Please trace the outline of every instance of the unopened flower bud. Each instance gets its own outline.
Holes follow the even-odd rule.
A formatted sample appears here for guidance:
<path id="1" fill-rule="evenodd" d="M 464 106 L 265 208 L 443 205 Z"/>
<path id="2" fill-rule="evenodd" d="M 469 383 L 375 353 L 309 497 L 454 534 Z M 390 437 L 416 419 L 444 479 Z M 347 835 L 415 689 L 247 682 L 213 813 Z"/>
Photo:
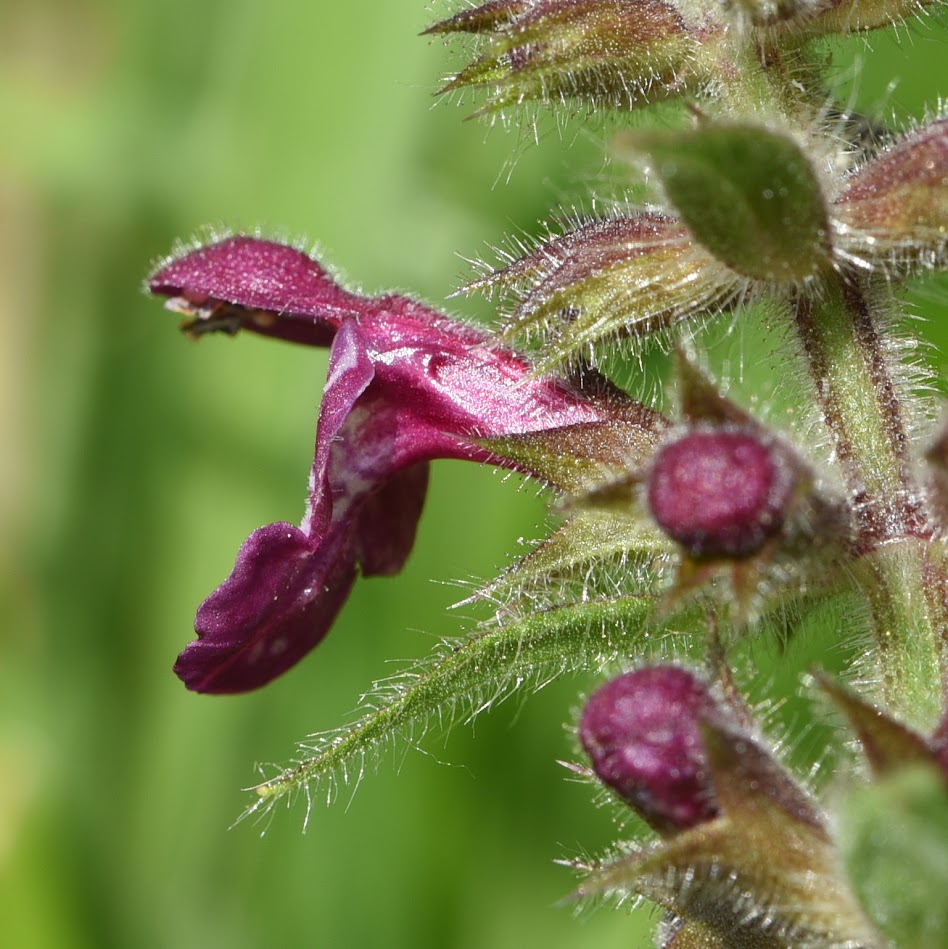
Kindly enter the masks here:
<path id="1" fill-rule="evenodd" d="M 430 34 L 473 33 L 487 42 L 486 51 L 452 80 L 443 91 L 472 86 L 486 87 L 489 91 L 485 113 L 527 101 L 583 100 L 599 105 L 629 108 L 676 96 L 698 87 L 707 78 L 699 67 L 698 46 L 713 29 L 707 22 L 698 26 L 689 24 L 674 4 L 656 0 L 616 3 L 609 0 L 536 0 L 528 5 L 516 0 L 494 0 L 439 22 L 426 31 Z"/>
<path id="2" fill-rule="evenodd" d="M 647 482 L 647 498 L 649 509 L 660 528 L 694 557 L 717 557 L 740 558 L 755 553 L 782 528 L 797 480 L 787 452 L 781 446 L 750 430 L 725 429 L 691 431 L 662 447 L 655 456 Z"/>
<path id="3" fill-rule="evenodd" d="M 497 287 L 519 300 L 507 319 L 506 337 L 533 342 L 538 338 L 543 340 L 540 368 L 549 370 L 619 334 L 642 339 L 684 320 L 723 309 L 736 295 L 741 282 L 737 275 L 694 241 L 685 226 L 676 218 L 652 211 L 638 211 L 590 221 L 544 242 L 525 255 L 475 281 L 464 289 L 491 292 Z"/>
<path id="4" fill-rule="evenodd" d="M 702 737 L 701 722 L 720 713 L 706 685 L 685 669 L 670 665 L 650 667 L 627 673 L 603 685 L 588 700 L 581 719 L 579 735 L 597 776 L 661 833 L 667 834 L 714 819 L 719 809 L 711 787 L 707 756 Z"/>
<path id="5" fill-rule="evenodd" d="M 917 129 L 864 165 L 854 173 L 834 204 L 834 220 L 842 249 L 861 259 L 871 260 L 878 258 L 922 264 L 936 262 L 943 257 L 948 241 L 948 119 L 943 118 Z"/>

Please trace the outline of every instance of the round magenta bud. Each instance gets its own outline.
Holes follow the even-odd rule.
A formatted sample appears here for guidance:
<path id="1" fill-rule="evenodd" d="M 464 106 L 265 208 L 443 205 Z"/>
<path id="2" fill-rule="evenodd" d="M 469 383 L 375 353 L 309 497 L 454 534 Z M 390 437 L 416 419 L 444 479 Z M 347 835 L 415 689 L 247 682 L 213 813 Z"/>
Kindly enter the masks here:
<path id="1" fill-rule="evenodd" d="M 582 714 L 579 735 L 597 776 L 661 833 L 670 833 L 714 819 L 719 811 L 712 788 L 700 725 L 702 721 L 721 717 L 705 683 L 676 665 L 650 667 L 627 673 L 602 685 L 589 699 Z"/>
<path id="2" fill-rule="evenodd" d="M 656 453 L 647 482 L 647 502 L 655 521 L 664 532 L 694 556 L 742 557 L 754 553 L 782 528 L 786 510 L 794 489 L 795 479 L 786 451 L 752 431 L 726 430 L 693 431 L 664 446 Z"/>

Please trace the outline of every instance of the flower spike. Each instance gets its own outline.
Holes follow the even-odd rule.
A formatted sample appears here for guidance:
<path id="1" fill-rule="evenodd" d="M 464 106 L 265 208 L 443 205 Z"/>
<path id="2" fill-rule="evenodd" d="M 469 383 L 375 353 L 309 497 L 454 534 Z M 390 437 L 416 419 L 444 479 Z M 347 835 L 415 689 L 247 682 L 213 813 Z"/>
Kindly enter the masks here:
<path id="1" fill-rule="evenodd" d="M 304 247 L 242 234 L 181 247 L 152 274 L 147 288 L 183 316 L 188 337 L 246 332 L 329 350 L 302 521 L 259 526 L 240 547 L 230 573 L 197 610 L 195 632 L 174 668 L 191 691 L 235 694 L 260 687 L 289 669 L 326 636 L 359 577 L 396 575 L 411 555 L 435 458 L 467 460 L 518 472 L 551 492 L 552 533 L 524 546 L 518 561 L 465 599 L 481 616 L 467 632 L 366 687 L 345 726 L 309 733 L 287 766 L 262 775 L 244 816 L 265 817 L 279 801 L 332 799 L 394 749 L 570 675 L 621 675 L 592 690 L 572 729 L 586 759 L 569 767 L 614 800 L 619 824 L 645 822 L 651 840 L 616 839 L 598 859 L 568 860 L 585 875 L 575 896 L 649 901 L 662 918 L 653 943 L 663 949 L 870 949 L 948 946 L 948 422 L 936 423 L 939 386 L 907 322 L 909 280 L 948 267 L 948 110 L 942 100 L 902 131 L 858 106 L 858 70 L 845 85 L 829 69 L 828 37 L 936 20 L 948 0 L 455 0 L 424 36 L 467 50 L 441 88 L 492 125 L 520 130 L 514 157 L 549 131 L 611 146 L 582 176 L 589 189 L 545 213 L 529 237 L 514 203 L 507 208 L 515 232 L 462 290 L 500 299 L 490 332 L 405 296 L 356 293 Z M 546 151 L 526 174 L 543 176 L 554 154 Z M 804 674 L 818 686 L 815 703 L 797 688 Z M 451 523 L 448 531 L 463 545 L 470 525 Z"/>

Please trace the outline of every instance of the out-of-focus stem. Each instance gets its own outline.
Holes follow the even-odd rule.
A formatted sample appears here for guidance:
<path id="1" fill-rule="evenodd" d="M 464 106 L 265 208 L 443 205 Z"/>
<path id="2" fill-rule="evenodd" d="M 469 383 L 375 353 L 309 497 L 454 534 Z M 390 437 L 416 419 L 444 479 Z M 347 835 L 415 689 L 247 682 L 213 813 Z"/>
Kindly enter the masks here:
<path id="1" fill-rule="evenodd" d="M 717 104 L 721 113 L 739 121 L 766 118 L 772 123 L 779 119 L 802 132 L 813 127 L 825 105 L 825 93 L 816 94 L 800 77 L 807 76 L 810 70 L 806 63 L 807 52 L 803 49 L 794 50 L 792 66 L 785 55 L 776 48 L 751 45 L 735 40 L 726 33 L 714 44 L 708 43 L 703 55 L 714 63 L 709 69 L 728 80 L 722 84 L 721 97 Z M 816 83 L 813 88 L 822 88 Z"/>

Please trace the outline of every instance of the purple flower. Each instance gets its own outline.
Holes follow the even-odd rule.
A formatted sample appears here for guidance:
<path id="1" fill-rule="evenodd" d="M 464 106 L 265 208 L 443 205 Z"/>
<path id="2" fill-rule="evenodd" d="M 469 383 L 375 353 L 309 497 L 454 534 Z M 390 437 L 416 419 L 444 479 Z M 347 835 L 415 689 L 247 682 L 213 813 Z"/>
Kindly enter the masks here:
<path id="1" fill-rule="evenodd" d="M 175 670 L 189 688 L 200 692 L 235 693 L 259 687 L 291 667 L 325 636 L 358 574 L 387 575 L 399 572 L 411 549 L 426 490 L 429 459 L 441 458 L 470 459 L 524 470 L 524 464 L 496 455 L 483 441 L 536 433 L 607 429 L 623 412 L 614 399 L 591 398 L 561 381 L 537 378 L 524 357 L 492 344 L 482 331 L 449 319 L 404 296 L 365 298 L 345 291 L 309 256 L 288 246 L 249 237 L 235 237 L 192 251 L 160 268 L 148 281 L 151 292 L 170 297 L 169 306 L 193 316 L 184 328 L 196 336 L 212 330 L 246 330 L 316 346 L 331 345 L 328 376 L 320 411 L 307 508 L 301 527 L 279 522 L 260 528 L 242 545 L 229 578 L 200 606 L 195 623 L 197 637 L 179 657 Z M 555 474 L 533 470 L 543 480 L 556 481 Z"/>

